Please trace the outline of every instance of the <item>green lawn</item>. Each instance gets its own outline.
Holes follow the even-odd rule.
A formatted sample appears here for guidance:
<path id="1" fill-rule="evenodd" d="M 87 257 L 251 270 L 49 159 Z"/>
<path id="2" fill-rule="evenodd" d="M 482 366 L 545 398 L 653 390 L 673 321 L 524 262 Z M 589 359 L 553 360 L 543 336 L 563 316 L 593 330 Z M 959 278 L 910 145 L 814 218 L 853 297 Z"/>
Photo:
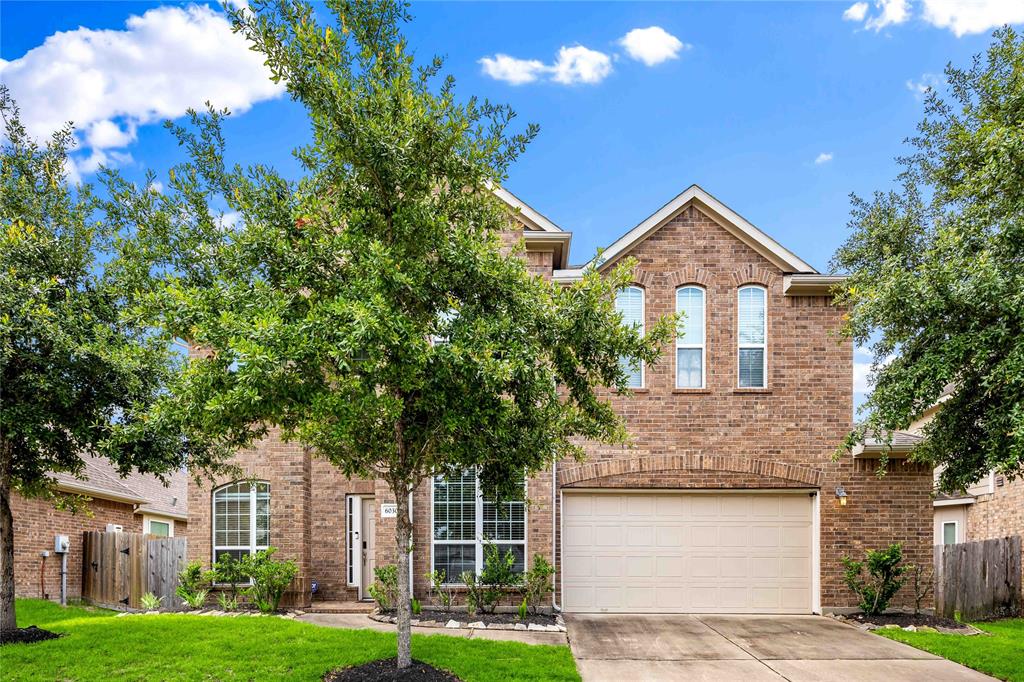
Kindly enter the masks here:
<path id="1" fill-rule="evenodd" d="M 0 647 L 0 677 L 4 680 L 193 680 L 262 679 L 319 680 L 326 670 L 394 656 L 395 635 L 368 630 L 338 630 L 275 617 L 231 618 L 179 615 L 138 615 L 119 617 L 109 611 L 60 606 L 42 600 L 18 600 L 18 626 L 34 625 L 67 635 L 57 640 Z M 567 646 L 541 646 L 458 638 L 441 635 L 413 636 L 413 657 L 450 671 L 468 682 L 492 680 L 580 680 Z"/>
<path id="2" fill-rule="evenodd" d="M 992 636 L 979 635 L 971 636 L 911 632 L 895 629 L 881 629 L 874 632 L 935 654 L 1003 680 L 1014 682 L 1024 682 L 1024 619 L 1008 619 L 984 623 L 973 623 L 977 627 Z"/>

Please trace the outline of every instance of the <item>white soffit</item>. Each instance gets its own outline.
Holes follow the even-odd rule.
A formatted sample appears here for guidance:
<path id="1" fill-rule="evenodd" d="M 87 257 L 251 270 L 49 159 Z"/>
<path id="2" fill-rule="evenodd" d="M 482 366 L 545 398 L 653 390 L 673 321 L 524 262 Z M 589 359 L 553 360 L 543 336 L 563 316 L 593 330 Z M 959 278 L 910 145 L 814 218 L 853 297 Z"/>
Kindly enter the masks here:
<path id="1" fill-rule="evenodd" d="M 810 273 L 817 274 L 817 270 L 797 256 L 697 185 L 692 185 L 609 246 L 601 255 L 600 262 L 590 261 L 586 266 L 602 268 L 625 253 L 652 233 L 692 202 L 698 204 L 701 210 L 707 213 L 732 234 L 766 258 L 786 273 Z"/>
<path id="2" fill-rule="evenodd" d="M 520 218 L 527 224 L 527 227 L 545 232 L 560 232 L 564 231 L 547 218 L 510 192 L 502 187 L 495 187 L 493 191 L 495 195 L 511 207 L 518 210 Z"/>

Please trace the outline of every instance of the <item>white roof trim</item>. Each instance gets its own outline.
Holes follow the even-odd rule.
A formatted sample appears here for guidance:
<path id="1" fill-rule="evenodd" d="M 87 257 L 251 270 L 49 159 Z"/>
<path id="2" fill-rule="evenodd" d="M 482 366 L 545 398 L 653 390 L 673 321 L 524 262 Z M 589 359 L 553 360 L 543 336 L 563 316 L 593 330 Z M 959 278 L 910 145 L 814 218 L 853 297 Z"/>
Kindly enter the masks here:
<path id="1" fill-rule="evenodd" d="M 933 507 L 961 506 L 966 505 L 974 504 L 976 500 L 972 497 L 968 497 L 964 498 L 961 498 L 938 500 L 933 501 Z"/>
<path id="2" fill-rule="evenodd" d="M 547 218 L 507 190 L 501 187 L 495 187 L 493 191 L 495 195 L 511 207 L 518 210 L 521 216 L 530 226 L 545 232 L 560 232 L 564 231 Z"/>
<path id="3" fill-rule="evenodd" d="M 582 280 L 584 271 L 583 268 L 571 268 L 569 269 L 555 269 L 552 274 L 553 281 L 564 283 L 570 283 Z"/>
<path id="4" fill-rule="evenodd" d="M 849 278 L 843 275 L 797 274 L 784 275 L 783 294 L 791 296 L 819 296 L 830 295 L 834 286 Z"/>
<path id="5" fill-rule="evenodd" d="M 692 185 L 616 241 L 603 252 L 599 264 L 592 260 L 587 265 L 601 267 L 619 257 L 660 227 L 669 219 L 691 202 L 698 202 L 731 233 L 787 273 L 818 273 L 815 269 L 697 185 Z"/>
<path id="6" fill-rule="evenodd" d="M 67 481 L 65 482 L 58 482 L 55 487 L 59 491 L 68 493 L 84 495 L 95 498 L 107 499 L 112 501 L 133 504 L 140 504 L 148 502 L 143 497 L 122 494 L 106 490 L 100 487 L 93 486 L 85 481 L 79 481 L 73 482 Z"/>

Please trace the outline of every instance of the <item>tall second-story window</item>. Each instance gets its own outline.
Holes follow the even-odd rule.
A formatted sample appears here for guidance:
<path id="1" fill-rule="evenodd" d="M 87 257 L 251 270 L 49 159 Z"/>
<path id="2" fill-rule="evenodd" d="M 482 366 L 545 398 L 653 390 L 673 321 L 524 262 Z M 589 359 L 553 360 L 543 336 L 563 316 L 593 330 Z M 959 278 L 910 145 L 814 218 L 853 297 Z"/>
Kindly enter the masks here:
<path id="1" fill-rule="evenodd" d="M 705 290 L 696 286 L 685 286 L 676 289 L 676 312 L 682 316 L 677 329 L 676 344 L 676 388 L 705 388 Z"/>
<path id="2" fill-rule="evenodd" d="M 759 286 L 743 286 L 738 293 L 738 387 L 743 388 L 766 388 L 766 338 L 767 320 L 766 307 L 767 303 L 766 290 Z"/>
<path id="3" fill-rule="evenodd" d="M 621 289 L 618 293 L 616 299 L 616 309 L 622 316 L 623 325 L 636 327 L 642 335 L 644 331 L 644 290 L 635 286 L 631 286 Z M 631 362 L 624 358 L 620 358 L 620 364 L 628 377 L 628 387 L 633 388 L 642 388 L 644 384 L 644 367 L 641 361 Z"/>

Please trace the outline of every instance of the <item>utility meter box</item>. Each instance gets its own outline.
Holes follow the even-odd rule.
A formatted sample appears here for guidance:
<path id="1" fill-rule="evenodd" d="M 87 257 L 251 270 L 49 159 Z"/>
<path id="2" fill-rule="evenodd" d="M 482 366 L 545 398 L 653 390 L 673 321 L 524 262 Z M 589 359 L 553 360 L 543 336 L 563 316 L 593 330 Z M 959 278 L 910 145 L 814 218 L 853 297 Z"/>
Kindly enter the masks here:
<path id="1" fill-rule="evenodd" d="M 69 552 L 70 544 L 69 537 L 65 535 L 56 535 L 54 542 L 54 552 L 60 554 Z"/>

